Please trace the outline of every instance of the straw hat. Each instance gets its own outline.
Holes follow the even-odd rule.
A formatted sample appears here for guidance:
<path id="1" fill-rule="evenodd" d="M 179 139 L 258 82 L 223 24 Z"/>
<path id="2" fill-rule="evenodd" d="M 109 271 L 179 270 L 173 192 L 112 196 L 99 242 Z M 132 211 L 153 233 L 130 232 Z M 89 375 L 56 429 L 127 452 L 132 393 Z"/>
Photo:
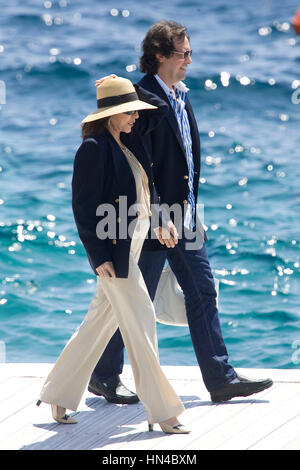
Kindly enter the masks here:
<path id="1" fill-rule="evenodd" d="M 103 80 L 97 87 L 97 101 L 98 109 L 94 111 L 82 120 L 82 123 L 90 122 L 113 115 L 130 111 L 136 111 L 144 109 L 157 109 L 157 107 L 140 100 L 133 85 L 130 80 L 115 75 L 111 75 Z"/>

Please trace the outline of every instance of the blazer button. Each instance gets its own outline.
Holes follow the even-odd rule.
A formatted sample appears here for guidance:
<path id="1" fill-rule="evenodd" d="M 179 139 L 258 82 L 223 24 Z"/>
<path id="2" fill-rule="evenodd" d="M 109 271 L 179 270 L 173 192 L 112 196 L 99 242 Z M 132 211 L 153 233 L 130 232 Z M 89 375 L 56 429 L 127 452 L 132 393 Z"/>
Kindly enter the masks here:
<path id="1" fill-rule="evenodd" d="M 120 223 L 121 220 L 119 216 L 117 219 L 118 224 L 119 223 Z"/>
<path id="2" fill-rule="evenodd" d="M 183 204 L 187 204 L 189 202 L 187 200 L 183 200 Z"/>
<path id="3" fill-rule="evenodd" d="M 117 240 L 115 239 L 114 238 L 112 242 L 115 246 L 117 244 Z"/>
<path id="4" fill-rule="evenodd" d="M 189 176 L 188 178 L 188 175 L 184 175 L 184 179 L 187 180 L 188 180 Z"/>
<path id="5" fill-rule="evenodd" d="M 115 199 L 115 202 L 118 203 L 119 203 L 119 198 Z"/>
<path id="6" fill-rule="evenodd" d="M 154 164 L 152 161 L 150 165 L 152 167 Z"/>

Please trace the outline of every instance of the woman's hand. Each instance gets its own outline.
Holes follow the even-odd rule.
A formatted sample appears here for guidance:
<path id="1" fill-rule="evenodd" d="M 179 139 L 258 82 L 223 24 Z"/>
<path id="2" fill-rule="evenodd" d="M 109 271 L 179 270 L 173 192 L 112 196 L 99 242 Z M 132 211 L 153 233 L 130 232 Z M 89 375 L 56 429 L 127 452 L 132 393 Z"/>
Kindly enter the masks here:
<path id="1" fill-rule="evenodd" d="M 154 230 L 155 233 L 160 243 L 167 246 L 167 248 L 174 248 L 178 243 L 178 233 L 176 228 L 172 221 L 168 221 L 169 230 L 163 227 L 159 227 L 155 229 Z"/>
<path id="2" fill-rule="evenodd" d="M 98 272 L 99 277 L 105 278 L 111 281 L 111 279 L 116 277 L 114 268 L 112 262 L 105 262 L 98 267 L 96 268 L 97 274 Z"/>

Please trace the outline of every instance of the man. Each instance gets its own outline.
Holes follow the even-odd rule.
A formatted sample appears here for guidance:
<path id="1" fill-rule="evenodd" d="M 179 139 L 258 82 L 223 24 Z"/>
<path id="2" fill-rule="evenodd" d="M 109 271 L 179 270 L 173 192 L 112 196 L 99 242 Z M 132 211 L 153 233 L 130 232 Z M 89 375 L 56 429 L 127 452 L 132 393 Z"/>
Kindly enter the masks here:
<path id="1" fill-rule="evenodd" d="M 185 27 L 175 22 L 162 21 L 153 25 L 147 33 L 143 42 L 143 54 L 140 60 L 140 69 L 145 75 L 139 83 L 142 87 L 164 99 L 169 107 L 169 112 L 160 125 L 146 137 L 148 149 L 152 157 L 152 167 L 155 186 L 162 204 L 180 206 L 184 215 L 181 228 L 182 232 L 175 247 L 166 248 L 167 244 L 153 251 L 160 242 L 152 240 L 145 241 L 139 264 L 150 295 L 153 301 L 162 270 L 167 259 L 184 293 L 187 318 L 194 349 L 204 382 L 213 402 L 225 401 L 237 396 L 249 396 L 272 386 L 272 380 L 252 380 L 239 376 L 228 362 L 228 354 L 222 336 L 217 307 L 214 281 L 206 251 L 205 242 L 194 248 L 188 250 L 187 233 L 196 233 L 196 209 L 200 171 L 200 146 L 199 133 L 191 105 L 187 96 L 188 90 L 182 82 L 185 78 L 187 69 L 192 60 L 189 38 Z M 90 391 L 116 403 L 135 403 L 139 399 L 121 383 L 120 376 L 123 364 L 123 341 L 117 330 L 93 372 L 89 386 Z"/>

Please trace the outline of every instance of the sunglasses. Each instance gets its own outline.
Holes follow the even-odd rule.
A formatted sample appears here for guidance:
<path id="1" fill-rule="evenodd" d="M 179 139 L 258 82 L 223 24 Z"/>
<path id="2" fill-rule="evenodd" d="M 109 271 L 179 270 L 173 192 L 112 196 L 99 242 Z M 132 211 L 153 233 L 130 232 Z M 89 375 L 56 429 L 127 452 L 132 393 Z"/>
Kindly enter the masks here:
<path id="1" fill-rule="evenodd" d="M 178 54 L 179 54 L 183 57 L 181 58 L 187 59 L 187 58 L 192 56 L 192 50 L 188 50 L 184 51 L 185 52 L 173 50 L 172 52 Z"/>
<path id="2" fill-rule="evenodd" d="M 127 111 L 129 112 L 124 112 L 124 114 L 129 115 L 133 115 L 137 113 L 137 111 Z"/>

